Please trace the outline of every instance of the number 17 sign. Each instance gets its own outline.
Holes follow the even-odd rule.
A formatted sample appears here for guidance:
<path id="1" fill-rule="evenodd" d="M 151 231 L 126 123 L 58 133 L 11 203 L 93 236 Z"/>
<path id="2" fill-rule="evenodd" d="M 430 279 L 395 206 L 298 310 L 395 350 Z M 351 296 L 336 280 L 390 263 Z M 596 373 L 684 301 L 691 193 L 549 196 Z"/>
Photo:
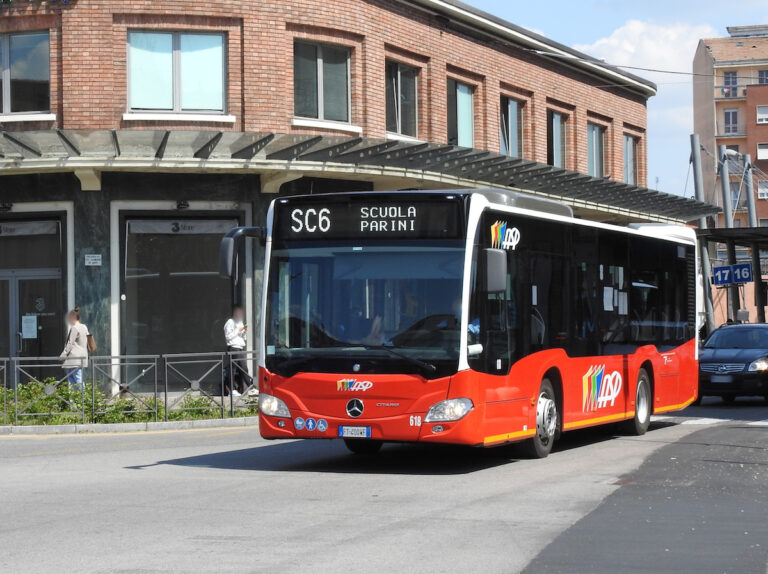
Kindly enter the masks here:
<path id="1" fill-rule="evenodd" d="M 713 283 L 717 286 L 724 286 L 728 285 L 748 283 L 753 281 L 752 272 L 752 267 L 750 263 L 739 264 L 716 267 L 713 270 Z"/>

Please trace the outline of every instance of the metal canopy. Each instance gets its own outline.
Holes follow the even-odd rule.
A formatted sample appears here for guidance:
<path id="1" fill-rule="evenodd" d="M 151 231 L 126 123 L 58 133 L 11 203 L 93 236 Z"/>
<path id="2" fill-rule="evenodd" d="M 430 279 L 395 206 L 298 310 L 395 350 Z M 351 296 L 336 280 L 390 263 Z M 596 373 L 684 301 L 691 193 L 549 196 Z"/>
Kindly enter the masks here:
<path id="1" fill-rule="evenodd" d="M 697 235 L 708 242 L 713 243 L 733 243 L 734 246 L 745 247 L 757 247 L 762 250 L 768 249 L 768 228 L 764 227 L 750 227 L 748 228 L 721 228 L 701 229 L 697 230 Z"/>
<path id="2" fill-rule="evenodd" d="M 417 141 L 398 141 L 371 138 L 267 133 L 187 130 L 48 130 L 44 131 L 0 132 L 0 175 L 80 170 L 109 171 L 236 171 L 274 174 L 279 171 L 299 171 L 324 177 L 357 177 L 368 180 L 384 177 L 391 183 L 399 178 L 409 187 L 414 179 L 457 187 L 496 187 L 519 190 L 585 208 L 655 220 L 689 221 L 719 212 L 718 207 L 691 199 L 590 176 L 523 159 L 513 158 L 488 151 Z"/>

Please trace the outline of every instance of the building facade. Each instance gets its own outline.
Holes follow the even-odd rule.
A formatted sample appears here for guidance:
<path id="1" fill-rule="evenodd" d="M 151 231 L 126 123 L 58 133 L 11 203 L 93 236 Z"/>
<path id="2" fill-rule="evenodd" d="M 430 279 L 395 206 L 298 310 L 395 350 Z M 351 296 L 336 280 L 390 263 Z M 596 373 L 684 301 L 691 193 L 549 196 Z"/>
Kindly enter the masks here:
<path id="1" fill-rule="evenodd" d="M 699 134 L 705 150 L 702 154 L 702 165 L 707 201 L 722 206 L 723 202 L 718 168 L 717 149 L 721 145 L 736 153 L 729 162 L 729 186 L 732 204 L 735 209 L 733 218 L 734 226 L 745 227 L 749 225 L 746 207 L 746 193 L 755 193 L 758 222 L 762 226 L 768 226 L 768 179 L 760 172 L 768 173 L 768 26 L 728 27 L 729 37 L 705 39 L 700 40 L 693 62 L 694 131 Z M 753 165 L 757 167 L 753 180 L 754 189 L 748 191 L 743 180 L 744 156 L 750 155 Z M 722 213 L 717 221 L 719 226 L 725 225 Z"/>
<path id="2" fill-rule="evenodd" d="M 317 0 L 245 2 L 230 0 L 14 2 L 0 3 L 0 356 L 57 356 L 63 337 L 63 312 L 77 304 L 105 354 L 124 355 L 223 350 L 222 327 L 233 300 L 244 303 L 253 325 L 259 320 L 256 305 L 261 279 L 260 246 L 248 249 L 240 280 L 232 284 L 217 277 L 217 257 L 220 236 L 233 225 L 262 222 L 269 202 L 279 194 L 343 191 L 498 186 L 565 200 L 582 216 L 608 221 L 684 221 L 709 207 L 646 189 L 646 101 L 655 93 L 655 85 L 454 0 Z"/>

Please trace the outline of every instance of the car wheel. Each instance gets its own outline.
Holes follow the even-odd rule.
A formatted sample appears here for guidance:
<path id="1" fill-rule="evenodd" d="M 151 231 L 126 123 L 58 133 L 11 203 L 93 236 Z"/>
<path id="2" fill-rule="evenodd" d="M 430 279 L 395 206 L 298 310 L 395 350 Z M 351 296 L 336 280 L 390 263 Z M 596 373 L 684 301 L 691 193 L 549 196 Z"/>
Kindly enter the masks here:
<path id="1" fill-rule="evenodd" d="M 358 439 L 344 439 L 344 442 L 349 451 L 358 455 L 373 455 L 378 453 L 384 443 L 378 440 Z"/>
<path id="2" fill-rule="evenodd" d="M 543 379 L 540 386 L 536 409 L 536 433 L 533 438 L 527 440 L 524 444 L 525 454 L 531 458 L 546 458 L 551 451 L 559 426 L 559 416 L 554 388 L 548 379 Z"/>
<path id="3" fill-rule="evenodd" d="M 622 428 L 629 434 L 639 436 L 645 434 L 649 427 L 653 401 L 650 382 L 650 377 L 645 369 L 641 368 L 638 372 L 636 388 L 635 409 L 635 413 L 633 418 L 623 423 Z"/>

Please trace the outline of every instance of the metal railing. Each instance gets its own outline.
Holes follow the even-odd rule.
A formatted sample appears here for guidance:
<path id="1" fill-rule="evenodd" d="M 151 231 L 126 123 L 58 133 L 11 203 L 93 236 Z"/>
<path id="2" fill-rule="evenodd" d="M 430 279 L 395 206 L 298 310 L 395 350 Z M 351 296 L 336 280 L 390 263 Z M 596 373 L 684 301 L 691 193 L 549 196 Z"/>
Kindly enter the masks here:
<path id="1" fill-rule="evenodd" d="M 166 420 L 170 411 L 193 411 L 202 412 L 214 409 L 220 410 L 221 418 L 224 418 L 225 408 L 225 361 L 226 353 L 187 353 L 187 354 L 164 355 L 165 371 L 165 406 Z M 181 392 L 174 392 L 168 388 L 172 386 L 177 389 L 181 386 Z M 168 393 L 175 393 L 175 397 Z"/>
<path id="2" fill-rule="evenodd" d="M 19 424 L 37 418 L 43 423 L 110 422 L 131 420 L 152 421 L 194 417 L 221 418 L 257 412 L 258 378 L 254 376 L 258 354 L 252 351 L 227 353 L 222 352 L 124 356 L 96 356 L 82 360 L 82 384 L 74 384 L 59 357 L 36 357 L 0 358 L 0 424 Z"/>
<path id="3" fill-rule="evenodd" d="M 12 382 L 14 390 L 14 424 L 18 425 L 19 419 L 74 415 L 86 422 L 85 397 L 85 387 L 82 381 L 78 384 L 71 381 L 70 372 L 80 369 L 82 375 L 87 365 L 87 359 L 68 359 L 69 362 L 82 365 L 65 370 L 59 357 L 23 358 L 11 358 L 12 372 Z"/>
<path id="4" fill-rule="evenodd" d="M 234 417 L 235 409 L 252 408 L 251 402 L 258 394 L 258 378 L 251 375 L 255 370 L 254 366 L 258 358 L 257 352 L 252 351 L 228 352 L 227 376 L 230 400 L 230 415 Z M 239 396 L 232 392 L 237 391 Z"/>
<path id="5" fill-rule="evenodd" d="M 161 357 L 157 355 L 145 355 L 143 356 L 124 356 L 94 357 L 91 361 L 91 392 L 93 420 L 95 421 L 99 415 L 105 415 L 109 412 L 121 414 L 152 414 L 156 423 L 158 419 L 158 363 Z M 101 402 L 97 400 L 97 388 L 101 397 L 107 397 Z"/>
<path id="6" fill-rule="evenodd" d="M 7 391 L 8 387 L 7 382 L 7 371 L 8 359 L 4 359 L 0 358 L 0 391 L 2 394 L 2 400 L 0 403 L 0 407 L 2 415 L 2 423 L 3 425 L 7 424 Z"/>

